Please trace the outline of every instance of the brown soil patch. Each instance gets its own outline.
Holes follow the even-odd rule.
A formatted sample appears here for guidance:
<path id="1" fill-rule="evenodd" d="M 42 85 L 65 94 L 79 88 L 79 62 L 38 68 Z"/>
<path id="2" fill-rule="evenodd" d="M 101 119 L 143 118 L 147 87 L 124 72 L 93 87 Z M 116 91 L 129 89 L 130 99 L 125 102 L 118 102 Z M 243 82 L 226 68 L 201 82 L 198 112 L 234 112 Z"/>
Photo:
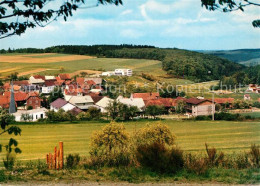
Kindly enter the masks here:
<path id="1" fill-rule="evenodd" d="M 18 55 L 14 56 L 1 56 L 0 60 L 0 64 L 1 62 L 16 63 L 48 63 L 59 62 L 72 61 L 88 59 L 96 58 L 97 57 L 89 56 L 74 55 L 66 56 L 54 57 L 38 58 L 34 58 L 27 56 L 21 55 Z"/>
<path id="2" fill-rule="evenodd" d="M 101 71 L 89 70 L 78 70 L 80 71 L 76 71 L 72 73 L 70 73 L 70 76 L 74 76 L 80 74 L 80 72 L 86 72 L 88 74 L 101 74 L 102 72 Z"/>

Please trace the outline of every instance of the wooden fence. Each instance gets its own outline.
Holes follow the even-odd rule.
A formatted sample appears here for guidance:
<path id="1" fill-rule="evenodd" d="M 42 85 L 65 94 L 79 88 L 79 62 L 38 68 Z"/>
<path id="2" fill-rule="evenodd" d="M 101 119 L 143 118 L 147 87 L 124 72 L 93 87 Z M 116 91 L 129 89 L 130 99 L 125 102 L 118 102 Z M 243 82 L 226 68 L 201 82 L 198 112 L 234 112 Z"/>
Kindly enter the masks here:
<path id="1" fill-rule="evenodd" d="M 59 142 L 59 148 L 58 150 L 56 146 L 54 149 L 54 154 L 49 153 L 49 154 L 46 155 L 46 162 L 48 166 L 49 169 L 53 169 L 58 170 L 63 169 L 64 165 L 64 155 L 63 146 L 63 142 Z"/>

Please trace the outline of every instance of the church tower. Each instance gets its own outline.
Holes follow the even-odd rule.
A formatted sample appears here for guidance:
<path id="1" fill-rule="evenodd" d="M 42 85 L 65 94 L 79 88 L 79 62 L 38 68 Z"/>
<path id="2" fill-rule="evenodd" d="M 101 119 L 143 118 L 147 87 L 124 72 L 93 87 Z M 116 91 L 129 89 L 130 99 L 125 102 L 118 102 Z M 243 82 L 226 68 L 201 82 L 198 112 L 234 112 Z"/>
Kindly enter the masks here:
<path id="1" fill-rule="evenodd" d="M 11 94 L 9 108 L 9 113 L 11 114 L 16 112 L 16 106 L 14 97 L 14 93 L 13 82 L 11 82 Z"/>

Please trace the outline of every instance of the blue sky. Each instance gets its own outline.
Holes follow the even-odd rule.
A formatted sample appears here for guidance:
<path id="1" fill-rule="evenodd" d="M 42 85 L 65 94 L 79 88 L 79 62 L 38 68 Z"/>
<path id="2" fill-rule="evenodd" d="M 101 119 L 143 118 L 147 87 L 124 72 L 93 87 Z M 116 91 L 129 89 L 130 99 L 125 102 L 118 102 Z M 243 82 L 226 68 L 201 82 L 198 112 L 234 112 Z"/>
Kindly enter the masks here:
<path id="1" fill-rule="evenodd" d="M 0 40 L 0 48 L 21 48 L 28 47 L 43 48 L 56 45 L 70 45 L 117 44 L 129 44 L 152 45 L 159 47 L 174 47 L 193 50 L 215 50 L 228 49 L 251 48 L 260 48 L 260 29 L 253 28 L 251 22 L 260 17 L 260 8 L 254 7 L 247 7 L 244 12 L 237 11 L 230 13 L 212 12 L 208 11 L 201 7 L 200 0 L 123 0 L 124 6 L 100 5 L 99 7 L 87 9 L 80 9 L 66 22 L 61 18 L 46 27 L 31 29 L 20 36 L 14 36 Z M 93 0 L 87 1 L 89 5 L 95 4 Z"/>

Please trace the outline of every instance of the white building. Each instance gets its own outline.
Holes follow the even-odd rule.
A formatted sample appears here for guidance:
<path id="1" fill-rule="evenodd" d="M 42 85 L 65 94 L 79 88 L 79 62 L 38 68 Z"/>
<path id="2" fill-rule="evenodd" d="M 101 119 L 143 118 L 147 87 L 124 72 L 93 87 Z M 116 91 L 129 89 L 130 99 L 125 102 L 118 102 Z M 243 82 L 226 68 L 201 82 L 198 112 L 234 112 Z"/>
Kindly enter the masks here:
<path id="1" fill-rule="evenodd" d="M 22 115 L 25 114 L 29 114 L 27 115 L 31 116 L 31 121 L 38 121 L 36 120 L 46 118 L 46 114 L 44 114 L 48 111 L 47 110 L 46 108 L 37 108 L 39 109 L 27 110 L 19 110 L 15 113 L 13 114 L 15 117 L 15 121 L 20 122 L 18 121 L 23 121 L 22 119 Z"/>
<path id="2" fill-rule="evenodd" d="M 92 96 L 73 96 L 69 99 L 69 103 L 70 103 L 76 106 L 80 109 L 85 110 L 87 110 L 89 107 L 94 106 L 94 102 L 92 98 L 90 97 Z"/>
<path id="3" fill-rule="evenodd" d="M 142 98 L 124 98 L 121 96 L 120 95 L 117 99 L 117 101 L 118 101 L 124 104 L 131 106 L 135 106 L 141 111 L 144 109 L 145 105 L 145 104 Z"/>
<path id="4" fill-rule="evenodd" d="M 53 111 L 58 112 L 58 110 L 63 109 L 65 111 L 69 111 L 75 108 L 76 106 L 64 100 L 65 99 L 58 98 L 58 99 L 51 103 L 50 106 L 50 110 L 55 110 Z"/>
<path id="5" fill-rule="evenodd" d="M 96 107 L 97 105 L 102 113 L 106 113 L 107 112 L 106 108 L 109 104 L 109 103 L 113 101 L 114 100 L 107 97 L 102 98 L 100 101 L 99 101 L 96 103 Z"/>
<path id="6" fill-rule="evenodd" d="M 115 75 L 115 72 L 113 71 L 108 71 L 106 72 L 102 72 L 102 74 L 100 75 L 105 76 L 111 76 Z"/>
<path id="7" fill-rule="evenodd" d="M 42 89 L 42 93 L 45 94 L 49 94 L 54 90 L 55 86 L 48 86 L 44 87 L 43 85 Z"/>
<path id="8" fill-rule="evenodd" d="M 115 69 L 115 75 L 122 76 L 132 76 L 133 72 L 131 69 Z"/>
<path id="9" fill-rule="evenodd" d="M 45 81 L 42 79 L 37 79 L 33 76 L 32 75 L 29 79 L 29 83 L 35 85 L 44 84 Z"/>

